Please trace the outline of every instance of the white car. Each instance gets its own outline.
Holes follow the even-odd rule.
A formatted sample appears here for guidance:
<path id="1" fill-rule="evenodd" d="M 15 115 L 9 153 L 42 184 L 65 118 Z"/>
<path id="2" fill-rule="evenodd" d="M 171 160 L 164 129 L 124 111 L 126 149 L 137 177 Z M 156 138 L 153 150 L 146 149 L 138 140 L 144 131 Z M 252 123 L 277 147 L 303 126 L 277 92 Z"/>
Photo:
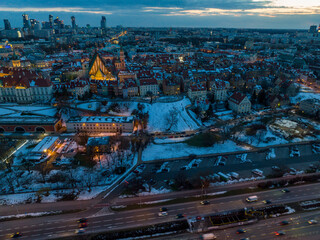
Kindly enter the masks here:
<path id="1" fill-rule="evenodd" d="M 159 211 L 158 216 L 163 217 L 163 216 L 167 216 L 169 214 L 166 212 L 160 212 Z"/>
<path id="2" fill-rule="evenodd" d="M 313 220 L 309 220 L 308 222 L 311 226 L 313 224 L 317 224 L 319 222 L 317 220 L 311 219 Z"/>
<path id="3" fill-rule="evenodd" d="M 76 234 L 80 234 L 85 233 L 85 229 L 83 228 L 79 228 L 81 229 L 76 229 L 75 232 Z"/>
<path id="4" fill-rule="evenodd" d="M 295 147 L 294 147 L 290 149 L 290 157 L 300 157 L 300 153 L 298 149 Z"/>

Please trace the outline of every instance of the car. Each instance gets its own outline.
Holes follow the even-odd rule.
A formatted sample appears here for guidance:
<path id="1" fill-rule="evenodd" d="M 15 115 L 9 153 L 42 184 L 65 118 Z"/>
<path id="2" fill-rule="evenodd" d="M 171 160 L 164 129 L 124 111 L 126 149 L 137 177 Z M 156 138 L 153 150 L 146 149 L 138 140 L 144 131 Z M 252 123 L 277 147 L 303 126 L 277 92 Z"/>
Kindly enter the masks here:
<path id="1" fill-rule="evenodd" d="M 272 170 L 276 171 L 280 171 L 281 170 L 280 167 L 276 166 L 272 166 Z"/>
<path id="2" fill-rule="evenodd" d="M 182 214 L 177 214 L 175 218 L 178 219 L 184 218 L 186 216 Z"/>
<path id="3" fill-rule="evenodd" d="M 83 223 L 79 223 L 78 227 L 81 228 L 86 228 L 88 226 L 87 223 L 88 222 L 81 222 Z"/>
<path id="4" fill-rule="evenodd" d="M 273 203 L 269 200 L 263 200 L 262 203 L 266 204 L 270 204 Z"/>
<path id="5" fill-rule="evenodd" d="M 246 230 L 242 229 L 238 229 L 236 233 L 239 234 L 247 232 Z"/>
<path id="6" fill-rule="evenodd" d="M 290 191 L 290 190 L 286 188 L 281 190 L 283 193 L 289 193 Z"/>
<path id="7" fill-rule="evenodd" d="M 311 225 L 314 224 L 316 224 L 319 222 L 317 220 L 312 219 L 307 222 Z"/>
<path id="8" fill-rule="evenodd" d="M 168 213 L 164 211 L 160 212 L 159 211 L 158 216 L 160 216 L 161 217 L 169 215 L 168 214 Z"/>
<path id="9" fill-rule="evenodd" d="M 79 228 L 81 229 L 76 229 L 75 232 L 77 234 L 81 234 L 85 233 L 85 229 L 83 228 Z"/>
<path id="10" fill-rule="evenodd" d="M 169 210 L 165 207 L 161 207 L 160 210 L 160 212 L 165 212 Z"/>
<path id="11" fill-rule="evenodd" d="M 285 221 L 282 221 L 278 224 L 283 225 L 288 225 L 289 223 L 290 222 L 283 220 Z"/>
<path id="12" fill-rule="evenodd" d="M 283 231 L 276 231 L 275 234 L 276 236 L 280 236 L 285 235 L 285 232 Z"/>
<path id="13" fill-rule="evenodd" d="M 88 222 L 88 219 L 86 218 L 82 218 L 77 221 L 79 223 L 84 223 Z"/>
<path id="14" fill-rule="evenodd" d="M 202 217 L 201 216 L 197 216 L 196 219 L 197 221 L 201 221 L 202 219 Z"/>
<path id="15" fill-rule="evenodd" d="M 204 200 L 199 203 L 202 205 L 206 205 L 210 204 L 210 201 L 206 200 Z"/>
<path id="16" fill-rule="evenodd" d="M 11 236 L 9 237 L 14 238 L 18 238 L 22 236 L 23 235 L 19 232 L 18 232 L 11 234 Z"/>

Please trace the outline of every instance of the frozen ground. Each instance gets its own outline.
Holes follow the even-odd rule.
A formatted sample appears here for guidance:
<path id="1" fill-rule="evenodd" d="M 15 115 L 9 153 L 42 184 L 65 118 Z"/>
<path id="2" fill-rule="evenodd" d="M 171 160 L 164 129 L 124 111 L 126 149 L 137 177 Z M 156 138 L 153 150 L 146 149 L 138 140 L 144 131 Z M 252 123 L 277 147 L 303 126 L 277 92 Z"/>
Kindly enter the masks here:
<path id="1" fill-rule="evenodd" d="M 242 147 L 238 146 L 232 141 L 229 140 L 224 142 L 226 143 L 216 144 L 211 147 L 196 147 L 190 146 L 185 143 L 163 144 L 151 144 L 143 151 L 142 156 L 142 161 L 149 161 L 158 159 L 162 159 L 180 157 L 187 156 L 191 154 L 201 155 L 206 154 L 221 153 L 228 152 L 232 152 L 246 150 Z"/>

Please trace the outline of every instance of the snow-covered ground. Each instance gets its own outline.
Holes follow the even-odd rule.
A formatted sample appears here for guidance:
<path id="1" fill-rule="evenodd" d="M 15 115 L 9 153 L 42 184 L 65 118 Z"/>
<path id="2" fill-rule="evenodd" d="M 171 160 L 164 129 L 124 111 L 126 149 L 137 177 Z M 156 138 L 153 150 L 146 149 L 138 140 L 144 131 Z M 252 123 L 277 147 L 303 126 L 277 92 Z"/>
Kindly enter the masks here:
<path id="1" fill-rule="evenodd" d="M 151 144 L 143 151 L 142 156 L 142 161 L 147 161 L 159 159 L 171 158 L 187 156 L 191 154 L 201 155 L 204 154 L 219 153 L 239 151 L 245 150 L 245 149 L 237 145 L 232 141 L 229 140 L 224 142 L 226 143 L 216 144 L 211 147 L 194 147 L 189 145 L 185 143 L 163 144 L 160 145 L 156 144 Z"/>
<path id="2" fill-rule="evenodd" d="M 100 102 L 87 102 L 85 103 L 81 103 L 76 106 L 79 109 L 87 110 L 92 111 L 97 111 L 100 107 Z"/>
<path id="3" fill-rule="evenodd" d="M 160 144 L 168 143 L 183 142 L 187 140 L 188 139 L 190 138 L 188 137 L 180 137 L 178 138 L 155 138 L 154 141 L 155 143 Z"/>
<path id="4" fill-rule="evenodd" d="M 265 134 L 261 135 L 260 140 L 258 136 L 249 136 L 242 132 L 240 134 L 236 134 L 236 138 L 237 137 L 239 141 L 245 142 L 253 146 L 258 147 L 263 147 L 273 145 L 284 144 L 289 142 L 283 138 L 281 138 L 273 133 L 267 126 L 267 132 L 266 130 Z"/>
<path id="5" fill-rule="evenodd" d="M 296 104 L 302 101 L 303 100 L 315 98 L 320 100 L 320 94 L 318 93 L 304 92 L 300 92 L 297 96 L 293 97 L 290 98 L 291 102 L 291 103 Z"/>
<path id="6" fill-rule="evenodd" d="M 149 113 L 149 117 L 148 130 L 151 132 L 167 131 L 168 127 L 165 120 L 170 111 L 172 110 L 178 113 L 178 121 L 176 126 L 172 127 L 169 131 L 178 132 L 192 130 L 197 129 L 198 125 L 194 122 L 190 116 L 189 116 L 185 107 L 191 104 L 190 100 L 186 98 L 177 102 L 163 103 L 158 102 L 153 104 L 145 104 L 146 109 Z"/>

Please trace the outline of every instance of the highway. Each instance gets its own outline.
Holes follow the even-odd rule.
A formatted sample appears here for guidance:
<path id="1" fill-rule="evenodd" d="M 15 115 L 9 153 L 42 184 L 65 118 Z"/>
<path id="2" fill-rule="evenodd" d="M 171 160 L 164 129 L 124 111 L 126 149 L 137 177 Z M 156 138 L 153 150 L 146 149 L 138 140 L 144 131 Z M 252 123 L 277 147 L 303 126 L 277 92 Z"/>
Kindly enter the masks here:
<path id="1" fill-rule="evenodd" d="M 111 212 L 107 205 L 103 206 L 98 204 L 92 207 L 89 212 L 85 211 L 74 214 L 68 214 L 36 218 L 2 222 L 0 232 L 0 239 L 8 239 L 10 233 L 18 231 L 24 233 L 22 239 L 43 239 L 58 238 L 64 236 L 71 236 L 75 234 L 74 231 L 77 227 L 76 220 L 82 217 L 87 217 L 89 220 L 87 232 L 97 232 L 109 230 L 113 230 L 146 225 L 174 220 L 176 214 L 181 213 L 186 214 L 186 217 L 192 217 L 200 215 L 206 215 L 212 213 L 252 206 L 263 206 L 262 200 L 268 199 L 275 203 L 284 203 L 320 198 L 320 183 L 314 184 L 291 187 L 289 193 L 283 193 L 278 189 L 271 190 L 254 194 L 259 197 L 259 202 L 250 204 L 245 202 L 245 198 L 251 194 L 247 194 L 213 199 L 210 205 L 203 206 L 198 202 L 191 202 L 172 205 L 167 205 L 169 215 L 165 217 L 158 217 L 159 207 L 154 207 L 138 209 L 129 211 Z M 251 226 L 255 228 L 256 224 Z"/>
<path id="2" fill-rule="evenodd" d="M 255 224 L 245 226 L 241 227 L 248 232 L 241 234 L 236 233 L 239 227 L 229 228 L 222 230 L 209 231 L 216 235 L 218 240 L 238 240 L 244 238 L 248 238 L 251 240 L 275 240 L 279 239 L 284 240 L 289 240 L 294 239 L 298 240 L 302 239 L 307 240 L 320 240 L 320 211 L 313 211 L 296 215 L 284 216 L 272 219 L 262 220 Z M 181 234 L 174 236 L 170 236 L 170 240 L 200 240 L 201 234 L 189 234 Z M 318 224 L 311 225 L 306 222 L 312 219 L 318 220 Z M 283 236 L 275 236 L 275 231 L 284 231 L 286 234 Z M 289 222 L 289 225 L 281 226 L 279 223 L 284 220 Z M 166 240 L 169 238 L 167 236 L 163 237 L 153 238 L 156 240 Z"/>

